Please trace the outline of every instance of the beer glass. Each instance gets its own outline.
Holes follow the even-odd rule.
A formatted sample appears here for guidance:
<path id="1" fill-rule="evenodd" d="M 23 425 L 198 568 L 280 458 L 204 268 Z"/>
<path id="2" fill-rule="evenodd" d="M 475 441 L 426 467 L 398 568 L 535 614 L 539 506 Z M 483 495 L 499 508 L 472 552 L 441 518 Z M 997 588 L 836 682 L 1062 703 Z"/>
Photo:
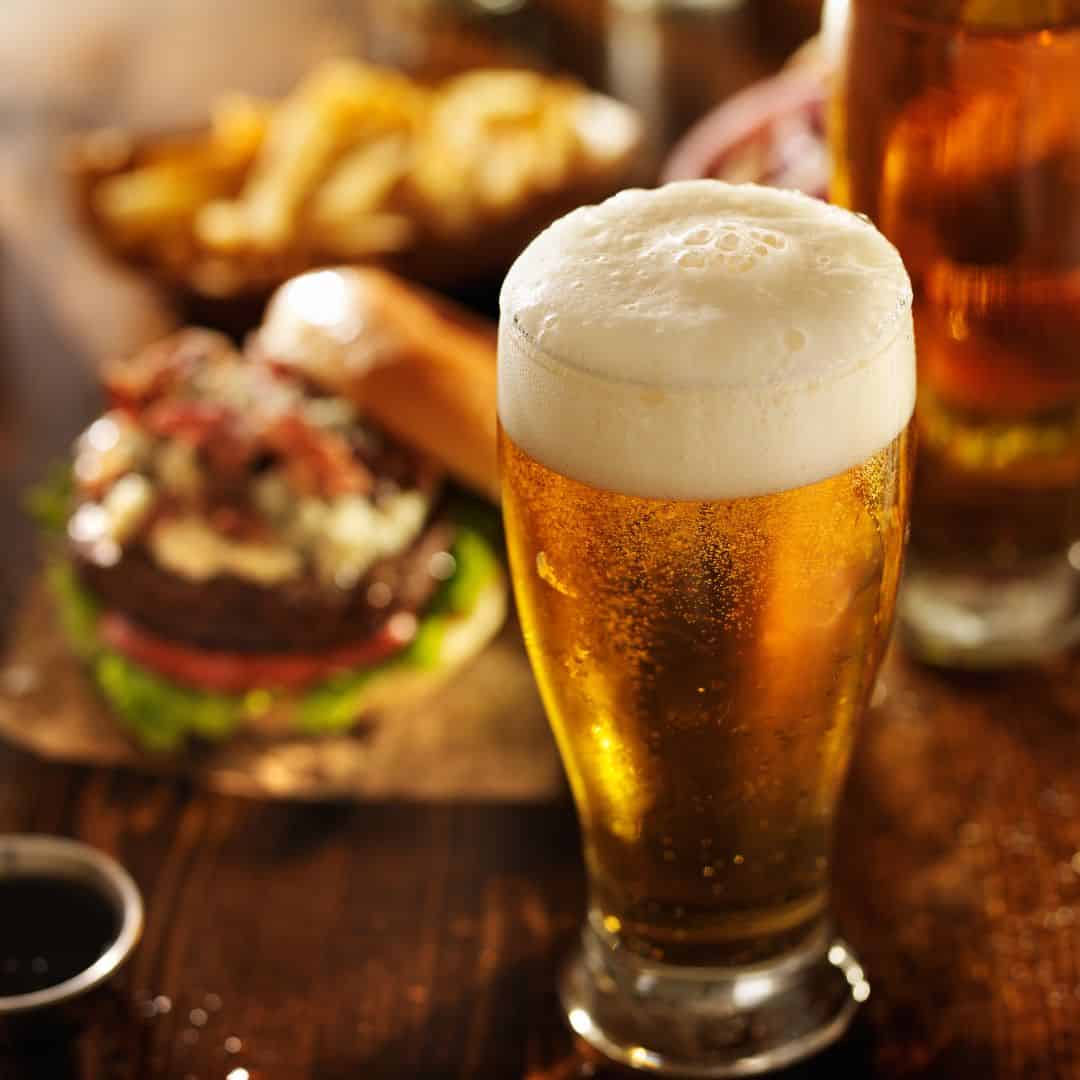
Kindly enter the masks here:
<path id="1" fill-rule="evenodd" d="M 911 556 L 900 600 L 900 622 L 911 645 L 927 659 L 962 666 L 993 666 L 1031 659 L 1074 642 L 1080 630 L 1080 279 L 1080 0 L 844 0 L 830 3 L 825 20 L 841 60 L 830 123 L 835 163 L 833 201 L 868 214 L 900 250 L 913 279 L 919 358 L 918 445 Z"/>
<path id="2" fill-rule="evenodd" d="M 907 521 L 910 420 L 916 391 L 909 283 L 896 250 L 864 219 L 799 194 L 705 180 L 625 193 L 562 219 L 529 245 L 502 287 L 499 349 L 500 457 L 511 568 L 526 644 L 580 814 L 590 901 L 581 947 L 561 979 L 562 1000 L 573 1030 L 617 1061 L 653 1071 L 712 1076 L 745 1075 L 798 1060 L 840 1035 L 870 987 L 850 948 L 833 937 L 828 914 L 830 835 L 857 723 L 867 704 L 890 631 Z"/>

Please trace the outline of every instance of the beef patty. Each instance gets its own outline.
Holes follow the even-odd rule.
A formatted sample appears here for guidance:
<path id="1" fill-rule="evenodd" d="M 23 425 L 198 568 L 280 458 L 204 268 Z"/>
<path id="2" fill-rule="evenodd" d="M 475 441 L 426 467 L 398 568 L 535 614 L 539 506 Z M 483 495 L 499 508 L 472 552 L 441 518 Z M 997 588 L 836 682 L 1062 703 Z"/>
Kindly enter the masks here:
<path id="1" fill-rule="evenodd" d="M 113 567 L 98 566 L 73 544 L 72 558 L 80 578 L 106 611 L 114 611 L 169 640 L 222 651 L 260 653 L 299 651 L 310 653 L 360 641 L 372 635 L 392 613 L 404 611 L 419 615 L 441 582 L 431 571 L 433 556 L 449 550 L 454 538 L 454 525 L 437 517 L 407 550 L 377 562 L 356 586 L 348 590 L 325 584 L 311 574 L 269 588 L 226 574 L 205 582 L 192 582 L 161 568 L 143 544 L 131 545 Z"/>

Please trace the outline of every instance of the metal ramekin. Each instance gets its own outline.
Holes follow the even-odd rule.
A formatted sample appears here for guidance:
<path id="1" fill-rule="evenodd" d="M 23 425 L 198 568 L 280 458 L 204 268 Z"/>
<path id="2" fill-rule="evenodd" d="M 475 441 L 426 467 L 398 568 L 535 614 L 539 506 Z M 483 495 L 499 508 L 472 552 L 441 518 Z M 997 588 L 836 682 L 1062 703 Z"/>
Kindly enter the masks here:
<path id="1" fill-rule="evenodd" d="M 0 1019 L 59 1006 L 101 985 L 123 965 L 139 941 L 143 929 L 144 911 L 141 895 L 131 876 L 112 858 L 91 847 L 69 839 L 39 834 L 0 834 L 0 877 L 42 875 L 74 880 L 96 891 L 112 906 L 117 916 L 118 930 L 104 953 L 90 966 L 67 980 L 42 990 L 11 996 L 0 996 Z"/>

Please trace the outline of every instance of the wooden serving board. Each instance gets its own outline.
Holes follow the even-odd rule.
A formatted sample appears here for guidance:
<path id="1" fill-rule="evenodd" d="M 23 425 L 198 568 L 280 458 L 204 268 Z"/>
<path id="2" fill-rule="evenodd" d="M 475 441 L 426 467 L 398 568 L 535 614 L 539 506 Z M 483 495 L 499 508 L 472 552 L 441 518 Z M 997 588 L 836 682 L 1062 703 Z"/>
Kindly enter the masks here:
<path id="1" fill-rule="evenodd" d="M 63 639 L 44 585 L 39 580 L 30 590 L 13 625 L 0 676 L 0 736 L 44 758 L 72 763 L 127 766 L 144 771 L 187 777 L 215 790 L 253 797 L 296 800 L 539 801 L 558 795 L 563 783 L 558 758 L 531 675 L 517 626 L 512 620 L 488 648 L 421 702 L 377 714 L 348 734 L 321 738 L 267 739 L 241 734 L 220 745 L 205 744 L 186 753 L 161 755 L 143 753 L 115 723 Z"/>

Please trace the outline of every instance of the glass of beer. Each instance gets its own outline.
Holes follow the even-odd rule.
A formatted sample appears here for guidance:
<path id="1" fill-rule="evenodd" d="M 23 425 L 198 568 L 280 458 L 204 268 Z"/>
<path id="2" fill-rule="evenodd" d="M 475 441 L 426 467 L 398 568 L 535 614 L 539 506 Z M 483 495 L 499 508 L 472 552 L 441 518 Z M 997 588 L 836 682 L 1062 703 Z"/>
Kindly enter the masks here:
<path id="1" fill-rule="evenodd" d="M 499 354 L 500 458 L 512 575 L 527 648 L 580 814 L 590 902 L 581 948 L 565 970 L 560 993 L 572 1028 L 611 1058 L 645 1070 L 710 1076 L 745 1075 L 799 1060 L 840 1035 L 870 987 L 850 948 L 832 935 L 828 898 L 832 823 L 856 732 L 888 640 L 906 531 L 915 379 L 910 283 L 895 250 L 866 220 L 802 195 L 705 179 L 626 193 L 563 218 L 536 239 L 513 265 L 502 291 Z"/>
<path id="2" fill-rule="evenodd" d="M 826 24 L 841 54 L 831 124 L 835 164 L 833 201 L 868 214 L 900 250 L 913 279 L 919 359 L 918 444 L 911 554 L 900 602 L 900 623 L 911 646 L 926 659 L 957 666 L 993 666 L 1030 660 L 1076 641 L 1080 629 L 1080 224 L 1080 0 L 843 0 L 829 3 Z"/>

